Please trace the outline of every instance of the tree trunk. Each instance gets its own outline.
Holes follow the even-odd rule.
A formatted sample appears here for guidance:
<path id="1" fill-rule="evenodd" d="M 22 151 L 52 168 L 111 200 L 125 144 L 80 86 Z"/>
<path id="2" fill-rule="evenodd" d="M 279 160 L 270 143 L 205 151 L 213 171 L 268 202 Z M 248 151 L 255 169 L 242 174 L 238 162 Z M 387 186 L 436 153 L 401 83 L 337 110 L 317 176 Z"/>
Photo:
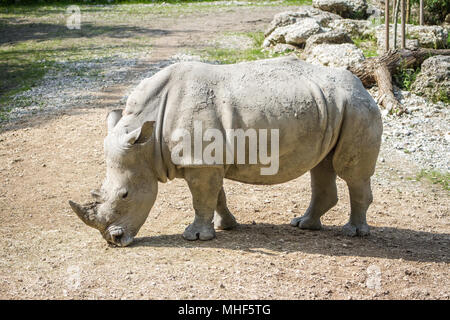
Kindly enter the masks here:
<path id="1" fill-rule="evenodd" d="M 406 31 L 405 24 L 405 0 L 401 0 L 401 48 L 404 49 L 406 48 Z"/>
<path id="2" fill-rule="evenodd" d="M 423 25 L 424 23 L 424 0 L 420 0 L 420 4 L 419 17 L 419 21 L 420 25 Z"/>
<path id="3" fill-rule="evenodd" d="M 394 49 L 398 48 L 397 47 L 397 29 L 398 15 L 399 11 L 400 3 L 401 0 L 396 0 L 396 5 L 394 15 Z"/>
<path id="4" fill-rule="evenodd" d="M 389 51 L 389 43 L 390 39 L 389 32 L 389 0 L 385 0 L 385 38 L 386 36 L 385 43 L 385 52 Z"/>
<path id="5" fill-rule="evenodd" d="M 406 23 L 409 24 L 410 22 L 410 15 L 411 9 L 410 0 L 407 0 L 406 5 Z"/>
<path id="6" fill-rule="evenodd" d="M 400 103 L 396 100 L 393 93 L 392 80 L 392 75 L 396 73 L 403 68 L 415 68 L 420 66 L 424 60 L 433 55 L 450 55 L 450 49 L 431 49 L 422 48 L 414 50 L 391 50 L 378 57 L 372 57 L 365 60 L 362 63 L 350 66 L 348 69 L 360 79 L 366 88 L 377 85 L 379 89 L 379 94 L 378 103 L 380 104 L 391 113 L 403 114 L 404 110 Z"/>
<path id="7" fill-rule="evenodd" d="M 395 23 L 395 13 L 397 0 L 393 0 L 392 9 L 392 23 Z"/>

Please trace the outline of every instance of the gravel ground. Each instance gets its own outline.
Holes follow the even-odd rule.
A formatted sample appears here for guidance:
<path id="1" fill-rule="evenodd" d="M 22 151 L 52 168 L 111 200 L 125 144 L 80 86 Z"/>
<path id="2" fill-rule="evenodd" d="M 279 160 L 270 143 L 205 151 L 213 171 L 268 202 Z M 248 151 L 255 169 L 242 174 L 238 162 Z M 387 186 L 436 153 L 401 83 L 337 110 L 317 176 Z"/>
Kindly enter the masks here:
<path id="1" fill-rule="evenodd" d="M 138 62 L 141 55 L 137 54 L 124 57 L 119 56 L 106 58 L 88 62 L 59 62 L 57 69 L 53 69 L 44 76 L 39 85 L 32 88 L 15 96 L 12 100 L 11 110 L 7 122 L 14 122 L 23 117 L 29 116 L 36 113 L 49 113 L 70 108 L 75 108 L 92 104 L 92 93 L 122 82 L 130 68 L 135 66 Z M 25 100 L 30 101 L 26 107 L 15 107 L 14 102 Z"/>
<path id="2" fill-rule="evenodd" d="M 382 109 L 384 127 L 382 147 L 382 156 L 388 154 L 392 156 L 402 157 L 410 161 L 421 169 L 433 169 L 448 173 L 450 166 L 450 111 L 449 106 L 442 102 L 434 103 L 424 98 L 408 92 L 397 89 L 396 96 L 406 109 L 406 113 L 401 116 L 388 115 L 386 111 Z M 377 97 L 377 87 L 368 90 L 376 100 Z"/>

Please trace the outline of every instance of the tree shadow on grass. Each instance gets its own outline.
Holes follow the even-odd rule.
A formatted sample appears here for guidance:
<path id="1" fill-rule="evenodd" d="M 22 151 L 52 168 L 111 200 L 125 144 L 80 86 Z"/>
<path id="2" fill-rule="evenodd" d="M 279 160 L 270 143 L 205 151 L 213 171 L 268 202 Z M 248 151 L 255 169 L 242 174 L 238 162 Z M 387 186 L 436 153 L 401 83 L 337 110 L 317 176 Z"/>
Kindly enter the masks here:
<path id="1" fill-rule="evenodd" d="M 154 29 L 136 26 L 120 25 L 100 25 L 89 23 L 81 23 L 81 29 L 68 29 L 65 24 L 51 23 L 40 23 L 28 22 L 24 23 L 23 20 L 12 18 L 4 18 L 0 20 L 0 45 L 7 43 L 12 44 L 23 41 L 34 40 L 38 41 L 51 40 L 86 38 L 99 36 L 115 38 L 126 38 L 132 36 L 163 36 L 171 33 L 171 31 L 162 29 Z"/>
<path id="2" fill-rule="evenodd" d="M 388 227 L 372 227 L 370 236 L 362 238 L 350 238 L 341 234 L 340 227 L 326 227 L 321 231 L 313 231 L 303 230 L 286 225 L 262 224 L 241 224 L 235 230 L 218 232 L 216 239 L 209 241 L 196 241 L 192 242 L 184 240 L 180 235 L 166 235 L 136 238 L 131 247 L 136 248 L 144 246 L 152 247 L 211 248 L 238 250 L 249 252 L 257 252 L 270 255 L 275 255 L 282 252 L 302 252 L 312 254 L 318 254 L 330 256 L 352 256 L 381 258 L 423 262 L 450 262 L 450 234 L 445 233 L 441 234 Z"/>

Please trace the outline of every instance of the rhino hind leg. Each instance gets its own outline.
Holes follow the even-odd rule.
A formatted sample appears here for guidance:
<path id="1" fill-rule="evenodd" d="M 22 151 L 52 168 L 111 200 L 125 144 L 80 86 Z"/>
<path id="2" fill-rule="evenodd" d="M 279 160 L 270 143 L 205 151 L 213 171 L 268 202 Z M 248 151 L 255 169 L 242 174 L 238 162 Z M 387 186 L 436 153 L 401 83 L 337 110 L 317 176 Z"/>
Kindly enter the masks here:
<path id="1" fill-rule="evenodd" d="M 338 200 L 337 196 L 336 179 L 336 174 L 332 165 L 332 154 L 330 154 L 315 167 L 310 171 L 311 175 L 311 184 L 312 194 L 310 204 L 304 215 L 301 217 L 296 217 L 289 223 L 293 226 L 296 226 L 302 229 L 319 230 L 322 228 L 320 217 L 330 209 L 335 206 Z"/>
<path id="2" fill-rule="evenodd" d="M 184 230 L 183 237 L 187 240 L 210 240 L 215 238 L 215 232 L 212 220 L 213 222 L 214 212 L 218 203 L 219 192 L 221 191 L 223 182 L 223 169 L 213 168 L 185 168 L 185 177 L 192 195 L 193 205 L 195 212 L 195 217 L 193 222 Z"/>
<path id="3" fill-rule="evenodd" d="M 369 227 L 366 221 L 366 213 L 369 206 L 372 202 L 372 195 L 370 183 L 370 178 L 365 180 L 357 181 L 351 181 L 347 182 L 349 190 L 350 196 L 351 210 L 349 222 L 343 227 L 343 233 L 348 236 L 364 236 L 369 235 L 370 231 Z"/>
<path id="4" fill-rule="evenodd" d="M 226 201 L 226 196 L 223 187 L 222 187 L 219 193 L 217 204 L 214 215 L 214 228 L 221 230 L 229 230 L 235 228 L 238 224 L 235 218 L 232 213 L 228 209 Z"/>
<path id="5" fill-rule="evenodd" d="M 350 121 L 344 120 L 339 139 L 333 157 L 333 166 L 338 176 L 342 178 L 347 184 L 349 190 L 351 211 L 349 221 L 343 228 L 343 234 L 350 236 L 365 236 L 369 234 L 369 227 L 366 221 L 366 213 L 373 199 L 372 194 L 370 180 L 375 170 L 376 162 L 380 148 L 382 131 L 382 123 L 378 108 L 367 107 L 362 104 L 355 113 L 357 108 L 349 106 L 349 112 L 352 116 Z"/>

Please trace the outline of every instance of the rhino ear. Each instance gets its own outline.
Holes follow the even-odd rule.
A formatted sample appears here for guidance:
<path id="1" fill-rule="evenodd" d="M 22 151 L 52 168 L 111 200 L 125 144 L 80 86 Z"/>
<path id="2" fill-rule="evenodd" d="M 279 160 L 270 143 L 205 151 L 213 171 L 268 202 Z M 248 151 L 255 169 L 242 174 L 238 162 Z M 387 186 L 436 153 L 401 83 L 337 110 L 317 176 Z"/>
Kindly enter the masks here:
<path id="1" fill-rule="evenodd" d="M 146 121 L 140 128 L 136 129 L 128 134 L 127 134 L 126 138 L 125 142 L 126 141 L 130 144 L 141 144 L 145 143 L 149 141 L 152 135 L 154 129 L 154 125 L 155 121 Z"/>
<path id="2" fill-rule="evenodd" d="M 108 133 L 110 133 L 117 123 L 122 117 L 122 109 L 116 109 L 111 111 L 110 111 L 107 116 L 107 127 Z"/>

